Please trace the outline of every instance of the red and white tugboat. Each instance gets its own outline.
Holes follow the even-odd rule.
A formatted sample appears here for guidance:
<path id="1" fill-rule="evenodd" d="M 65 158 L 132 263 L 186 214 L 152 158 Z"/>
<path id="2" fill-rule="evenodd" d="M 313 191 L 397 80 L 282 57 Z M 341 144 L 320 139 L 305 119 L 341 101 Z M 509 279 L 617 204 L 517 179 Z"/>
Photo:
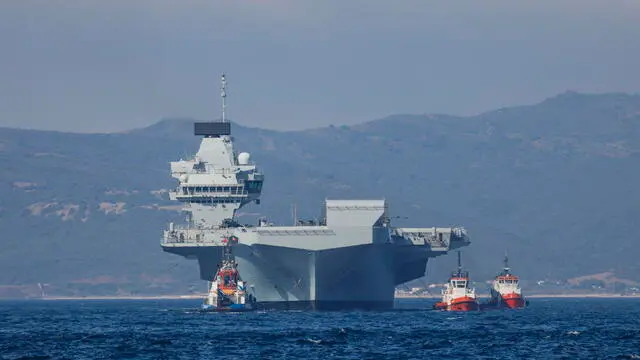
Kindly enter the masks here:
<path id="1" fill-rule="evenodd" d="M 479 304 L 476 296 L 475 289 L 470 287 L 470 281 L 468 271 L 463 271 L 462 269 L 460 253 L 458 250 L 458 269 L 452 273 L 452 275 L 442 291 L 442 300 L 434 305 L 434 309 L 450 311 L 472 311 L 479 310 Z"/>
<path id="2" fill-rule="evenodd" d="M 256 301 L 252 295 L 247 293 L 244 281 L 241 280 L 237 268 L 237 264 L 231 253 L 231 246 L 227 244 L 224 248 L 224 256 L 213 281 L 210 282 L 208 294 L 202 305 L 202 310 L 237 312 L 255 310 Z"/>
<path id="3" fill-rule="evenodd" d="M 490 292 L 491 297 L 488 303 L 489 307 L 508 308 L 521 308 L 526 306 L 527 302 L 522 295 L 521 289 L 519 283 L 519 278 L 511 273 L 508 264 L 508 258 L 505 253 L 504 267 L 501 273 L 496 276 L 491 285 Z"/>

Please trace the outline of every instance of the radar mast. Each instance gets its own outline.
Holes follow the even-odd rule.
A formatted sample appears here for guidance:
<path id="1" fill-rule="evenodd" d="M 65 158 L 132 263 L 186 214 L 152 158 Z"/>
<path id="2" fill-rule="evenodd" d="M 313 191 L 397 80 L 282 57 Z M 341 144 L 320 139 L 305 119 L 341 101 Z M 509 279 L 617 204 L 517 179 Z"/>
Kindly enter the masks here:
<path id="1" fill-rule="evenodd" d="M 221 76 L 221 85 L 222 113 L 222 122 L 226 122 L 226 77 L 224 73 Z"/>

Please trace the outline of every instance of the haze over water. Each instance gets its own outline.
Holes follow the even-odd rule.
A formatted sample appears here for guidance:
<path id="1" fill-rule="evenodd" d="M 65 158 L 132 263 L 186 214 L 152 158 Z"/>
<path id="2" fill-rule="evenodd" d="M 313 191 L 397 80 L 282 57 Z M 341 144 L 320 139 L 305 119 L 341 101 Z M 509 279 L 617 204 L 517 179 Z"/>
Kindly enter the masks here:
<path id="1" fill-rule="evenodd" d="M 0 358 L 7 359 L 256 359 L 314 359 L 319 358 L 364 359 L 385 358 L 420 359 L 440 357 L 462 359 L 582 358 L 597 359 L 640 359 L 640 299 L 532 299 L 530 308 L 514 311 L 500 310 L 470 313 L 450 313 L 429 310 L 432 300 L 402 300 L 397 303 L 399 310 L 380 312 L 259 312 L 239 314 L 200 313 L 198 301 L 38 301 L 0 302 Z"/>
<path id="2" fill-rule="evenodd" d="M 244 125 L 273 129 L 299 129 L 342 124 L 355 124 L 397 113 L 440 113 L 470 115 L 500 107 L 534 103 L 569 89 L 584 92 L 639 92 L 640 72 L 635 70 L 640 60 L 640 2 L 629 0 L 444 1 L 242 0 L 149 0 L 121 1 L 49 0 L 0 1 L 0 50 L 4 54 L 0 68 L 0 126 L 88 132 L 117 131 L 145 126 L 163 117 L 190 117 L 208 120 L 218 116 L 218 75 L 225 70 L 230 80 L 229 118 Z"/>

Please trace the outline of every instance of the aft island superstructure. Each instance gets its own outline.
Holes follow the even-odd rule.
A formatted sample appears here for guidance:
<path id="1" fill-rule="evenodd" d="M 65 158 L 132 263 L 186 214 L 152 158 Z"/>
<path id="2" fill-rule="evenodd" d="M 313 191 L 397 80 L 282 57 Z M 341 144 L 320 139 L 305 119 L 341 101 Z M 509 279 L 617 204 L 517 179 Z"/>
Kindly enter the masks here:
<path id="1" fill-rule="evenodd" d="M 215 277 L 229 239 L 233 238 L 233 256 L 248 293 L 260 308 L 311 309 L 387 309 L 393 307 L 394 291 L 396 286 L 424 275 L 428 259 L 471 243 L 463 227 L 396 228 L 392 226 L 387 201 L 383 199 L 365 200 L 326 200 L 317 221 L 300 222 L 294 226 L 277 226 L 262 218 L 255 227 L 242 225 L 235 221 L 236 211 L 247 204 L 260 202 L 264 176 L 250 159 L 250 153 L 234 151 L 230 122 L 225 117 L 226 78 L 222 75 L 222 117 L 220 121 L 195 123 L 194 134 L 203 137 L 198 151 L 192 159 L 171 162 L 171 174 L 179 183 L 170 193 L 170 199 L 183 202 L 188 221 L 182 225 L 170 224 L 163 237 L 161 244 L 164 251 L 199 261 L 200 278 L 211 282 Z"/>

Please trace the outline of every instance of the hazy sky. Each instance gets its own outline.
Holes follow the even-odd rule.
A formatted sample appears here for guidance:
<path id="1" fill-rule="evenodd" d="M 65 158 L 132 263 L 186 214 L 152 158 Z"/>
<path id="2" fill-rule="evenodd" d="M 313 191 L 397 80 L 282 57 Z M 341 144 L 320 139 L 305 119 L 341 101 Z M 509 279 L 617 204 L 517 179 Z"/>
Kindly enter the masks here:
<path id="1" fill-rule="evenodd" d="M 521 1 L 403 0 L 207 0 L 1 0 L 0 5 L 0 126 L 83 131 L 116 131 L 149 125 L 164 117 L 195 117 L 208 120 L 219 116 L 219 74 L 226 71 L 229 83 L 229 118 L 242 124 L 277 129 L 293 129 L 362 122 L 395 113 L 432 113 L 471 114 L 504 106 L 533 103 L 569 89 L 586 92 L 640 91 L 640 1 L 544 0 Z"/>

